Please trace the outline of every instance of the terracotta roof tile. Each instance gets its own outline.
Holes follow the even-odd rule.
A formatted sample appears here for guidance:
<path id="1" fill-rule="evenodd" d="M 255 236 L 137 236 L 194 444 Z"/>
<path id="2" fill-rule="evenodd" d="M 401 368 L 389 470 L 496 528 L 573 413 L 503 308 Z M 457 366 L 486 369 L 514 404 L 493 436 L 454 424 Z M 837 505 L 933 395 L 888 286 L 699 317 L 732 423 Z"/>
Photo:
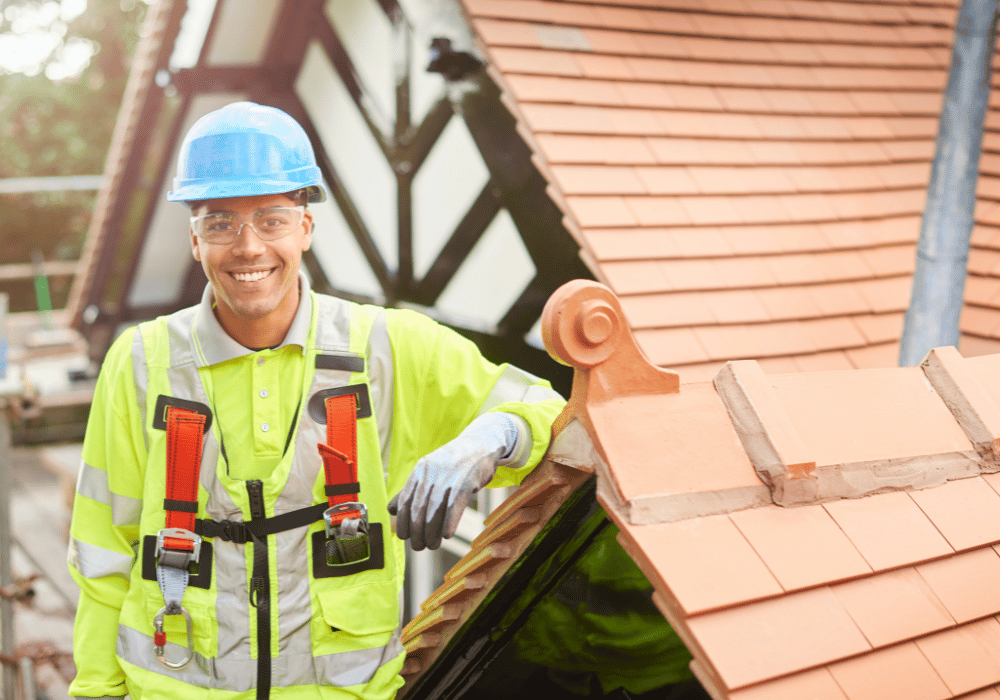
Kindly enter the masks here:
<path id="1" fill-rule="evenodd" d="M 865 263 L 875 275 L 881 277 L 912 273 L 915 264 L 916 254 L 915 246 L 908 245 L 904 246 L 874 248 L 860 252 L 860 254 Z"/>
<path id="2" fill-rule="evenodd" d="M 507 80 L 514 94 L 519 100 L 543 102 L 561 102 L 594 105 L 609 105 L 618 106 L 627 103 L 614 84 L 604 81 L 545 76 L 511 75 Z"/>
<path id="3" fill-rule="evenodd" d="M 685 225 L 692 223 L 714 223 L 710 221 L 699 221 L 692 216 L 689 208 L 684 206 L 685 198 L 662 196 L 649 196 L 643 197 L 629 196 L 624 198 L 625 204 L 631 212 L 633 219 L 641 226 Z"/>
<path id="4" fill-rule="evenodd" d="M 840 179 L 831 168 L 811 167 L 800 167 L 796 168 L 786 168 L 786 175 L 792 182 L 797 190 L 801 192 L 824 192 L 839 188 L 841 184 Z"/>
<path id="5" fill-rule="evenodd" d="M 873 345 L 863 348 L 847 349 L 847 354 L 854 366 L 859 369 L 893 367 L 898 365 L 899 355 L 899 342 L 879 345 Z"/>
<path id="6" fill-rule="evenodd" d="M 794 367 L 787 371 L 806 372 L 833 371 L 855 369 L 845 352 L 839 350 L 796 356 L 793 361 Z"/>
<path id="7" fill-rule="evenodd" d="M 802 326 L 816 351 L 823 351 L 862 346 L 866 344 L 865 340 L 848 318 L 811 319 L 802 322 Z"/>
<path id="8" fill-rule="evenodd" d="M 787 255 L 768 257 L 767 262 L 777 280 L 783 285 L 825 281 L 829 278 L 824 270 L 824 266 L 817 260 L 817 256 L 801 254 L 802 255 Z"/>
<path id="9" fill-rule="evenodd" d="M 673 285 L 665 276 L 659 264 L 654 261 L 632 261 L 630 262 L 613 262 L 602 265 L 602 270 L 615 292 L 619 294 L 630 294 L 656 292 L 672 289 Z"/>
<path id="10" fill-rule="evenodd" d="M 994 549 L 988 547 L 960 554 L 950 558 L 917 566 L 918 571 L 959 624 L 1000 611 L 1000 557 Z"/>
<path id="11" fill-rule="evenodd" d="M 689 619 L 688 624 L 696 639 L 710 657 L 723 680 L 732 689 L 833 661 L 870 650 L 870 646 L 829 588 L 819 588 L 748 606 L 712 613 Z M 824 635 L 809 644 L 801 644 L 802 629 L 824 629 Z"/>
<path id="12" fill-rule="evenodd" d="M 981 478 L 970 478 L 951 481 L 937 488 L 914 491 L 912 497 L 956 551 L 979 547 L 1000 541 L 1000 495 Z"/>
<path id="13" fill-rule="evenodd" d="M 712 264 L 717 274 L 723 281 L 725 286 L 731 288 L 751 288 L 760 289 L 774 284 L 776 280 L 766 262 L 759 258 L 738 258 L 732 257 L 713 260 Z"/>
<path id="14" fill-rule="evenodd" d="M 659 327 L 692 326 L 712 324 L 716 321 L 705 294 L 688 292 L 623 297 L 621 300 L 623 308 L 632 320 L 632 327 L 636 329 Z"/>
<path id="15" fill-rule="evenodd" d="M 801 700 L 806 697 L 815 700 L 848 700 L 826 667 L 800 673 L 734 692 L 729 694 L 730 700 Z"/>
<path id="16" fill-rule="evenodd" d="M 686 260 L 663 261 L 659 264 L 662 273 L 673 289 L 679 290 L 714 289 L 724 288 L 726 284 L 711 260 L 692 259 Z"/>
<path id="17" fill-rule="evenodd" d="M 812 286 L 808 288 L 807 292 L 812 298 L 823 315 L 839 315 L 863 313 L 871 310 L 866 300 L 858 291 L 854 283 L 838 283 Z"/>
<path id="18" fill-rule="evenodd" d="M 767 506 L 732 513 L 730 517 L 786 591 L 790 591 L 871 573 L 871 569 L 865 562 L 854 546 L 822 507 L 812 506 L 790 509 L 777 506 Z"/>
<path id="19" fill-rule="evenodd" d="M 617 91 L 624 103 L 630 106 L 639 107 L 668 108 L 677 106 L 667 88 L 660 84 L 650 83 L 616 82 Z"/>
<path id="20" fill-rule="evenodd" d="M 723 229 L 723 235 L 736 255 L 756 255 L 780 252 L 783 250 L 779 244 L 778 240 L 774 233 L 777 227 L 763 226 L 742 226 Z"/>
<path id="21" fill-rule="evenodd" d="M 510 22 L 487 19 L 474 19 L 473 24 L 479 36 L 489 44 L 494 45 L 500 45 L 528 47 L 537 47 L 541 46 L 536 36 L 531 30 L 531 25 L 518 22 Z"/>
<path id="22" fill-rule="evenodd" d="M 952 696 L 931 664 L 914 643 L 908 643 L 884 649 L 853 659 L 832 664 L 827 667 L 838 684 L 845 692 L 850 700 L 881 700 L 885 698 L 906 698 L 914 700 L 943 700 Z"/>
<path id="23" fill-rule="evenodd" d="M 645 194 L 647 189 L 633 168 L 613 166 L 588 166 L 565 165 L 550 167 L 556 183 L 565 195 L 596 194 Z"/>
<path id="24" fill-rule="evenodd" d="M 983 336 L 994 335 L 1000 326 L 1000 310 L 967 305 L 963 307 L 960 319 L 960 329 L 965 332 Z"/>
<path id="25" fill-rule="evenodd" d="M 957 695 L 997 683 L 1000 679 L 1000 652 L 996 652 L 1000 639 L 1000 624 L 993 617 L 958 628 L 945 631 L 922 640 L 917 640 L 917 645 L 952 692 Z"/>
<path id="26" fill-rule="evenodd" d="M 911 279 L 907 277 L 897 277 L 879 280 L 867 280 L 858 283 L 858 289 L 865 297 L 874 312 L 878 313 L 904 310 L 908 307 L 911 287 Z"/>
<path id="27" fill-rule="evenodd" d="M 628 60 L 619 57 L 578 53 L 571 56 L 574 62 L 575 74 L 591 78 L 631 79 L 637 76 L 633 73 Z M 669 79 L 666 72 L 661 77 L 665 79 Z"/>
<path id="28" fill-rule="evenodd" d="M 742 323 L 750 323 L 771 320 L 767 312 L 758 299 L 754 292 L 745 290 L 723 292 L 709 292 L 702 295 L 711 309 L 716 321 L 721 324 Z"/>
<path id="29" fill-rule="evenodd" d="M 882 142 L 879 146 L 891 160 L 898 161 L 914 159 L 930 159 L 933 155 L 934 147 L 934 143 L 933 139 L 922 139 L 918 140 L 897 140 Z"/>
<path id="30" fill-rule="evenodd" d="M 773 226 L 773 232 L 782 251 L 787 253 L 814 252 L 826 251 L 830 249 L 829 241 L 823 234 L 819 226 L 814 224 L 793 224 L 785 226 Z"/>
<path id="31" fill-rule="evenodd" d="M 899 108 L 891 98 L 889 94 L 871 91 L 853 91 L 848 94 L 848 98 L 855 104 L 860 114 L 872 114 L 891 115 L 899 113 Z"/>
<path id="32" fill-rule="evenodd" d="M 725 238 L 717 229 L 709 228 L 694 228 L 690 229 L 675 229 L 671 231 L 663 231 L 663 235 L 668 236 L 675 241 L 677 249 L 683 257 L 723 257 L 728 259 L 732 255 L 732 251 Z"/>
<path id="33" fill-rule="evenodd" d="M 782 588 L 741 533 L 725 514 L 691 519 L 674 523 L 638 526 L 626 524 L 621 528 L 629 535 L 622 543 L 659 590 L 669 590 L 687 615 L 757 599 L 782 594 Z M 642 549 L 628 546 L 629 539 Z"/>
<path id="34" fill-rule="evenodd" d="M 490 49 L 490 54 L 497 68 L 505 72 L 573 76 L 579 76 L 583 74 L 577 62 L 578 58 L 565 52 L 515 48 L 496 47 Z"/>
<path id="35" fill-rule="evenodd" d="M 680 167 L 642 167 L 633 169 L 644 186 L 646 191 L 652 194 L 695 194 L 698 189 L 688 169 Z"/>
<path id="36" fill-rule="evenodd" d="M 802 162 L 802 157 L 797 147 L 787 143 L 765 142 L 754 141 L 746 143 L 746 149 L 752 154 L 752 158 L 749 162 L 764 164 L 797 164 Z"/>
<path id="37" fill-rule="evenodd" d="M 637 330 L 635 334 L 637 342 L 651 363 L 662 366 L 687 365 L 706 361 L 709 357 L 699 343 L 694 333 L 688 327 L 671 329 Z"/>
<path id="38" fill-rule="evenodd" d="M 538 134 L 537 139 L 549 163 L 569 163 L 573 162 L 619 164 L 652 164 L 658 161 L 648 146 L 647 140 L 637 137 L 605 136 L 586 136 L 547 134 Z"/>
<path id="39" fill-rule="evenodd" d="M 900 313 L 891 313 L 887 314 L 872 314 L 855 316 L 852 320 L 869 343 L 876 344 L 899 340 L 902 334 L 904 314 Z"/>
<path id="40" fill-rule="evenodd" d="M 962 334 L 958 348 L 960 352 L 964 357 L 973 357 L 981 355 L 1000 353 L 1000 340 L 995 339 L 983 338 Z"/>
<path id="41" fill-rule="evenodd" d="M 788 320 L 814 318 L 823 313 L 813 298 L 800 287 L 788 287 L 790 288 L 762 289 L 757 291 L 758 298 L 771 317 L 776 320 Z"/>
<path id="42" fill-rule="evenodd" d="M 712 360 L 728 360 L 752 357 L 761 357 L 791 355 L 816 351 L 806 331 L 799 322 L 782 322 L 753 325 L 737 325 L 695 328 L 694 330 L 699 340 Z"/>
<path id="43" fill-rule="evenodd" d="M 755 116 L 754 120 L 761 136 L 771 139 L 781 139 L 794 140 L 803 139 L 810 135 L 807 126 L 813 120 L 807 121 L 807 117 L 767 115 L 769 116 Z"/>
<path id="44" fill-rule="evenodd" d="M 837 585 L 832 590 L 873 647 L 885 646 L 954 626 L 956 622 L 928 585 L 914 568 L 905 568 L 879 575 Z"/>
<path id="45" fill-rule="evenodd" d="M 906 565 L 951 554 L 953 550 L 907 493 L 895 492 L 859 499 L 847 499 L 823 504 L 871 566 L 878 571 Z"/>
<path id="46" fill-rule="evenodd" d="M 978 248 L 972 248 L 969 253 L 968 269 L 970 273 L 977 273 L 983 275 L 988 275 L 1000 269 L 1000 251 L 989 250 Z"/>
<path id="47" fill-rule="evenodd" d="M 759 196 L 747 196 L 733 197 L 731 200 L 742 221 L 748 224 L 761 224 L 784 223 L 789 221 L 791 217 L 780 201 L 774 195 L 763 195 Z"/>
<path id="48" fill-rule="evenodd" d="M 646 58 L 631 57 L 617 60 L 626 69 L 621 73 L 615 64 L 610 65 L 606 75 L 601 77 L 618 78 L 636 78 L 641 80 L 658 81 L 665 83 L 674 83 L 683 82 L 683 76 L 682 69 L 678 62 L 671 59 L 661 58 Z M 669 85 L 664 85 L 665 89 L 669 92 Z M 581 65 L 584 65 L 582 59 L 591 57 L 581 57 Z M 613 67 L 615 74 L 610 73 Z"/>
<path id="49" fill-rule="evenodd" d="M 704 197 L 682 197 L 678 198 L 679 203 L 687 215 L 689 221 L 696 224 L 705 225 L 742 223 L 742 218 L 729 198 L 712 196 Z"/>
<path id="50" fill-rule="evenodd" d="M 680 256 L 680 251 L 675 236 L 667 235 L 664 229 L 589 229 L 584 231 L 584 236 L 598 261 L 655 259 Z"/>
<path id="51" fill-rule="evenodd" d="M 796 194 L 798 195 L 781 195 L 777 197 L 781 205 L 795 221 L 816 221 L 833 220 L 837 218 L 837 214 L 830 204 L 830 197 L 823 195 Z"/>

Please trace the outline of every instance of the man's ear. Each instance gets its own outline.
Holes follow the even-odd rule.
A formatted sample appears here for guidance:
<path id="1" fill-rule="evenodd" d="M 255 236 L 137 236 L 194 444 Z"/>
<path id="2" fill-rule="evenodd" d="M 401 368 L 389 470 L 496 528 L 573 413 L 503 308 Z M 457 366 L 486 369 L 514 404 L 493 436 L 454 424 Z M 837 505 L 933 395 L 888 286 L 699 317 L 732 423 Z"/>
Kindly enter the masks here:
<path id="1" fill-rule="evenodd" d="M 199 241 L 193 230 L 189 230 L 191 241 L 192 249 L 192 253 L 195 260 L 201 262 L 200 252 L 199 245 Z"/>
<path id="2" fill-rule="evenodd" d="M 302 251 L 310 250 L 313 225 L 313 218 L 311 213 L 307 209 L 304 213 L 303 224 L 305 228 L 305 233 L 302 244 Z"/>

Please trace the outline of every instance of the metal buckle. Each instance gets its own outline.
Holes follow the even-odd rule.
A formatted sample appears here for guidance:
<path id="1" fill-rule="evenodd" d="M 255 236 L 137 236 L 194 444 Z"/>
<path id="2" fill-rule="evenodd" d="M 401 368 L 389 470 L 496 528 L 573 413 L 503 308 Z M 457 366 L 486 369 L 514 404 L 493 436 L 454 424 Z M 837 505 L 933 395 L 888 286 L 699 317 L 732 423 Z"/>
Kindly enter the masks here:
<path id="1" fill-rule="evenodd" d="M 166 566 L 174 568 L 187 570 L 191 565 L 199 562 L 202 537 L 182 528 L 166 528 L 160 530 L 157 535 L 155 554 L 155 560 L 158 566 Z M 192 545 L 191 551 L 165 548 L 164 544 L 165 538 L 180 539 L 190 541 Z"/>
<path id="2" fill-rule="evenodd" d="M 333 506 L 324 512 L 325 531 L 327 540 L 326 553 L 326 561 L 329 566 L 352 564 L 367 560 L 370 556 L 370 542 L 368 532 L 367 507 L 361 502 L 349 502 Z M 338 522 L 334 522 L 334 517 L 346 515 L 349 517 L 340 517 Z"/>
<path id="3" fill-rule="evenodd" d="M 165 653 L 166 636 L 163 625 L 163 621 L 167 608 L 161 608 L 154 618 L 154 651 L 159 662 L 168 669 L 177 670 L 184 668 L 194 657 L 193 640 L 193 625 L 191 616 L 182 606 L 178 606 L 186 621 L 187 635 L 187 653 L 184 659 L 176 662 L 168 660 Z M 179 614 L 175 612 L 169 614 Z"/>

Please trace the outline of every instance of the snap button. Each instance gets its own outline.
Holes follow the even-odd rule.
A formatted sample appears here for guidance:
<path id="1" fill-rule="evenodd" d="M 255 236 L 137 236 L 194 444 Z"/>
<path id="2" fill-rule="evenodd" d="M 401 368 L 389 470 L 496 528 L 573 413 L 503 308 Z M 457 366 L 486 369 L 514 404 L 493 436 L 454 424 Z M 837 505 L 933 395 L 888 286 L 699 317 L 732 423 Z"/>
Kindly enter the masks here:
<path id="1" fill-rule="evenodd" d="M 262 423 L 260 427 L 263 432 L 267 432 L 270 428 L 269 424 L 265 422 L 266 423 Z"/>
<path id="2" fill-rule="evenodd" d="M 259 396 L 262 398 L 266 398 L 268 395 L 268 391 L 265 389 L 261 389 L 259 392 Z"/>

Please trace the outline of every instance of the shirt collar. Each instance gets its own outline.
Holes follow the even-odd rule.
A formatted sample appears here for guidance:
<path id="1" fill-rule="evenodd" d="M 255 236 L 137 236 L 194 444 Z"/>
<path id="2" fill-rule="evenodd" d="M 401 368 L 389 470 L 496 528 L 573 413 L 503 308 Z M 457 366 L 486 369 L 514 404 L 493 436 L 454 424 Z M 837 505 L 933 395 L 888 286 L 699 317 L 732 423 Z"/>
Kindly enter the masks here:
<path id="1" fill-rule="evenodd" d="M 194 326 L 195 341 L 200 347 L 201 353 L 195 352 L 195 358 L 204 357 L 204 362 L 198 362 L 198 366 L 209 366 L 256 352 L 239 344 L 225 331 L 217 319 L 213 310 L 214 298 L 213 288 L 209 282 L 206 286 L 197 310 Z M 312 319 L 312 300 L 310 284 L 301 270 L 299 276 L 300 301 L 290 328 L 282 342 L 274 349 L 279 349 L 287 345 L 296 345 L 305 350 Z"/>

